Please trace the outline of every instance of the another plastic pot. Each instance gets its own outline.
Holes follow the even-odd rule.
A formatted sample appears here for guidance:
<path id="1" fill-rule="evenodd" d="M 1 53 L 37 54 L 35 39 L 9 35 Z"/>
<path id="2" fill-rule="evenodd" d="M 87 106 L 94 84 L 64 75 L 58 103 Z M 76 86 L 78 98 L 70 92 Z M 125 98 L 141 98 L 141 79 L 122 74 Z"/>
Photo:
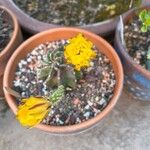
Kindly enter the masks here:
<path id="1" fill-rule="evenodd" d="M 141 66 L 135 63 L 133 59 L 127 52 L 126 48 L 122 41 L 120 29 L 120 21 L 117 26 L 117 28 L 115 38 L 115 44 L 116 50 L 120 57 L 121 58 L 124 70 L 125 78 L 125 86 L 127 89 L 132 95 L 135 99 L 150 101 L 150 71 L 149 71 L 145 69 Z M 132 9 L 128 14 L 128 15 L 123 17 L 123 23 L 124 25 L 135 15 L 135 11 L 138 9 Z M 141 8 L 141 9 L 146 8 L 146 9 L 150 9 L 150 6 L 146 6 Z"/>
<path id="2" fill-rule="evenodd" d="M 53 126 L 41 124 L 36 126 L 38 128 L 45 131 L 55 133 L 61 134 L 62 133 L 69 133 L 78 132 L 86 129 L 96 124 L 104 117 L 108 114 L 115 105 L 121 93 L 123 85 L 123 71 L 121 63 L 119 58 L 116 52 L 115 51 L 105 40 L 98 36 L 94 34 L 84 30 L 75 28 L 59 28 L 57 29 L 53 29 L 46 31 L 40 33 L 30 38 L 21 45 L 15 52 L 10 59 L 8 63 L 5 71 L 4 78 L 3 86 L 6 87 L 12 87 L 13 82 L 17 65 L 19 61 L 25 57 L 31 50 L 40 44 L 45 42 L 58 40 L 63 39 L 67 39 L 71 38 L 75 36 L 79 33 L 81 33 L 88 39 L 95 44 L 97 48 L 109 58 L 113 66 L 114 71 L 116 76 L 116 84 L 113 97 L 112 98 L 106 108 L 99 114 L 95 117 L 79 124 L 68 126 L 60 126 L 62 127 L 57 126 Z M 15 115 L 17 111 L 17 108 L 16 99 L 12 96 L 4 89 L 5 96 L 8 103 L 14 113 Z"/>
<path id="3" fill-rule="evenodd" d="M 11 0 L 1 0 L 1 4 L 9 8 L 14 12 L 17 17 L 19 21 L 24 30 L 25 29 L 28 33 L 35 34 L 42 31 L 49 29 L 61 27 L 63 26 L 58 25 L 45 23 L 31 17 L 25 13 L 15 5 L 15 3 Z M 117 23 L 118 17 L 115 17 L 117 18 L 111 19 L 97 23 L 95 23 L 83 26 L 79 26 L 79 28 L 82 28 L 88 30 L 97 34 L 99 34 L 105 36 L 111 33 L 115 30 Z M 142 2 L 143 4 L 148 3 L 148 0 L 142 0 Z"/>
<path id="4" fill-rule="evenodd" d="M 2 6 L 0 6 L 0 9 L 4 10 L 4 11 L 3 15 L 10 24 L 12 24 L 13 28 L 13 31 L 12 36 L 9 42 L 5 48 L 0 52 L 0 96 L 4 95 L 3 94 L 2 83 L 3 76 L 2 78 L 6 64 L 9 58 L 14 51 L 22 41 L 22 36 L 18 22 L 15 16 L 11 11 L 6 8 Z"/>

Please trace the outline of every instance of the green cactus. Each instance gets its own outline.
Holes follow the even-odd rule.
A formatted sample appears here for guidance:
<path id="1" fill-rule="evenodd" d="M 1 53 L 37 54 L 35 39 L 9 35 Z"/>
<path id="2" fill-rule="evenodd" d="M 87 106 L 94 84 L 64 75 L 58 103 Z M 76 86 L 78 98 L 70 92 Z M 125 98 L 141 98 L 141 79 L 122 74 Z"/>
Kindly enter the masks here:
<path id="1" fill-rule="evenodd" d="M 53 91 L 49 98 L 52 103 L 53 104 L 54 104 L 60 101 L 64 96 L 64 94 L 65 90 L 63 85 L 62 85 L 58 86 L 58 88 L 54 91 Z"/>
<path id="2" fill-rule="evenodd" d="M 74 68 L 70 66 L 65 66 L 67 67 L 61 68 L 61 80 L 60 78 L 61 85 L 62 83 L 65 87 L 69 87 L 73 89 L 75 88 L 77 80 L 76 79 Z"/>
<path id="3" fill-rule="evenodd" d="M 75 75 L 77 80 L 79 80 L 83 78 L 83 72 L 81 71 L 75 71 Z"/>
<path id="4" fill-rule="evenodd" d="M 76 84 L 76 75 L 73 67 L 66 64 L 65 65 L 64 58 L 64 48 L 62 47 L 57 48 L 59 49 L 53 50 L 54 51 L 49 50 L 46 57 L 43 61 L 42 65 L 41 66 L 37 71 L 37 78 L 43 80 L 47 86 L 52 87 L 56 87 L 60 85 L 64 85 L 64 87 L 69 87 L 73 89 L 75 88 Z"/>
<path id="5" fill-rule="evenodd" d="M 51 76 L 52 70 L 51 66 L 45 66 L 42 68 L 38 69 L 37 74 L 38 79 L 41 79 L 46 80 L 46 79 L 50 74 Z"/>

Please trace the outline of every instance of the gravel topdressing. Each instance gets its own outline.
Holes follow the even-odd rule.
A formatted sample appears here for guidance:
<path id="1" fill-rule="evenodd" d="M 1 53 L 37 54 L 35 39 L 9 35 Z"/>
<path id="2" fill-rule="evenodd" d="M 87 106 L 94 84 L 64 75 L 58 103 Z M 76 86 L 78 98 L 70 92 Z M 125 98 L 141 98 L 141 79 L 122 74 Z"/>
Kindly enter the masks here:
<path id="1" fill-rule="evenodd" d="M 66 87 L 65 96 L 60 102 L 53 106 L 47 117 L 43 121 L 44 124 L 59 126 L 77 124 L 84 121 L 89 119 L 95 116 L 103 110 L 108 104 L 113 95 L 114 88 L 116 83 L 115 76 L 112 66 L 108 58 L 104 55 L 98 51 L 96 57 L 92 63 L 90 67 L 84 70 L 84 77 L 77 82 L 77 86 L 74 90 L 70 90 L 70 89 Z M 62 41 L 49 42 L 42 44 L 37 47 L 23 59 L 19 63 L 16 70 L 16 76 L 14 81 L 14 85 L 13 89 L 17 91 L 24 97 L 28 97 L 32 95 L 38 96 L 36 95 L 44 96 L 49 94 L 51 89 L 44 84 L 42 80 L 37 80 L 37 67 L 40 63 L 40 62 L 46 54 L 49 49 L 53 50 L 67 43 L 68 42 L 64 40 L 60 40 Z M 19 98 L 17 102 L 20 102 Z M 96 49 L 95 47 L 95 51 L 97 51 Z"/>
<path id="2" fill-rule="evenodd" d="M 10 40 L 12 35 L 13 30 L 13 26 L 10 24 L 6 18 L 4 18 L 4 14 L 7 13 L 2 9 L 0 9 L 0 52 L 6 47 Z"/>
<path id="3" fill-rule="evenodd" d="M 41 21 L 55 24 L 66 25 L 83 25 L 98 22 L 112 18 L 121 14 L 125 12 L 130 8 L 132 8 L 140 4 L 141 0 L 132 1 L 130 0 L 79 0 L 13 0 L 19 7 L 29 15 Z"/>

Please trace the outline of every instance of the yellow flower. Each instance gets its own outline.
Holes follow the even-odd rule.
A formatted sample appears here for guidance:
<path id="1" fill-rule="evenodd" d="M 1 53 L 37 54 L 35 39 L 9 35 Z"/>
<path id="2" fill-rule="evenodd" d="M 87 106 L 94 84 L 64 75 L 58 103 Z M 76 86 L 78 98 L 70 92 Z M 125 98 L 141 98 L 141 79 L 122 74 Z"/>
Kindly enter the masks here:
<path id="1" fill-rule="evenodd" d="M 79 34 L 75 37 L 69 40 L 69 44 L 66 46 L 65 47 L 64 55 L 67 62 L 68 63 L 72 64 L 73 66 L 74 64 L 75 69 L 79 71 L 82 67 L 86 67 L 90 66 L 90 63 L 91 59 L 92 59 L 96 57 L 96 53 L 95 52 L 92 48 L 93 46 L 92 42 L 89 41 L 83 37 L 83 36 L 81 33 Z"/>
<path id="2" fill-rule="evenodd" d="M 51 105 L 51 103 L 47 100 L 41 97 L 35 97 L 31 96 L 31 97 L 22 100 L 22 104 L 20 105 L 19 105 L 16 117 L 23 126 L 32 127 L 40 123 L 48 113 L 50 109 Z"/>

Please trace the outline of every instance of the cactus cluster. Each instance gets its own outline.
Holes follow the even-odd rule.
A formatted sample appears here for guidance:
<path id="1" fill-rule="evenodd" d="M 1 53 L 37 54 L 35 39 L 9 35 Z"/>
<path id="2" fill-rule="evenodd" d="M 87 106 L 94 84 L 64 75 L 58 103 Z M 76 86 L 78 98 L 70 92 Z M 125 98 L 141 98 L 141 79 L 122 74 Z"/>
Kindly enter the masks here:
<path id="1" fill-rule="evenodd" d="M 37 78 L 44 81 L 46 85 L 53 88 L 54 87 L 58 87 L 59 85 L 63 85 L 64 87 L 68 87 L 72 89 L 74 89 L 76 85 L 77 80 L 76 77 L 76 72 L 73 67 L 74 66 L 69 65 L 65 63 L 64 54 L 64 47 L 60 47 L 54 50 L 48 50 L 48 51 L 45 58 L 43 59 L 42 64 L 38 69 L 37 72 Z"/>

